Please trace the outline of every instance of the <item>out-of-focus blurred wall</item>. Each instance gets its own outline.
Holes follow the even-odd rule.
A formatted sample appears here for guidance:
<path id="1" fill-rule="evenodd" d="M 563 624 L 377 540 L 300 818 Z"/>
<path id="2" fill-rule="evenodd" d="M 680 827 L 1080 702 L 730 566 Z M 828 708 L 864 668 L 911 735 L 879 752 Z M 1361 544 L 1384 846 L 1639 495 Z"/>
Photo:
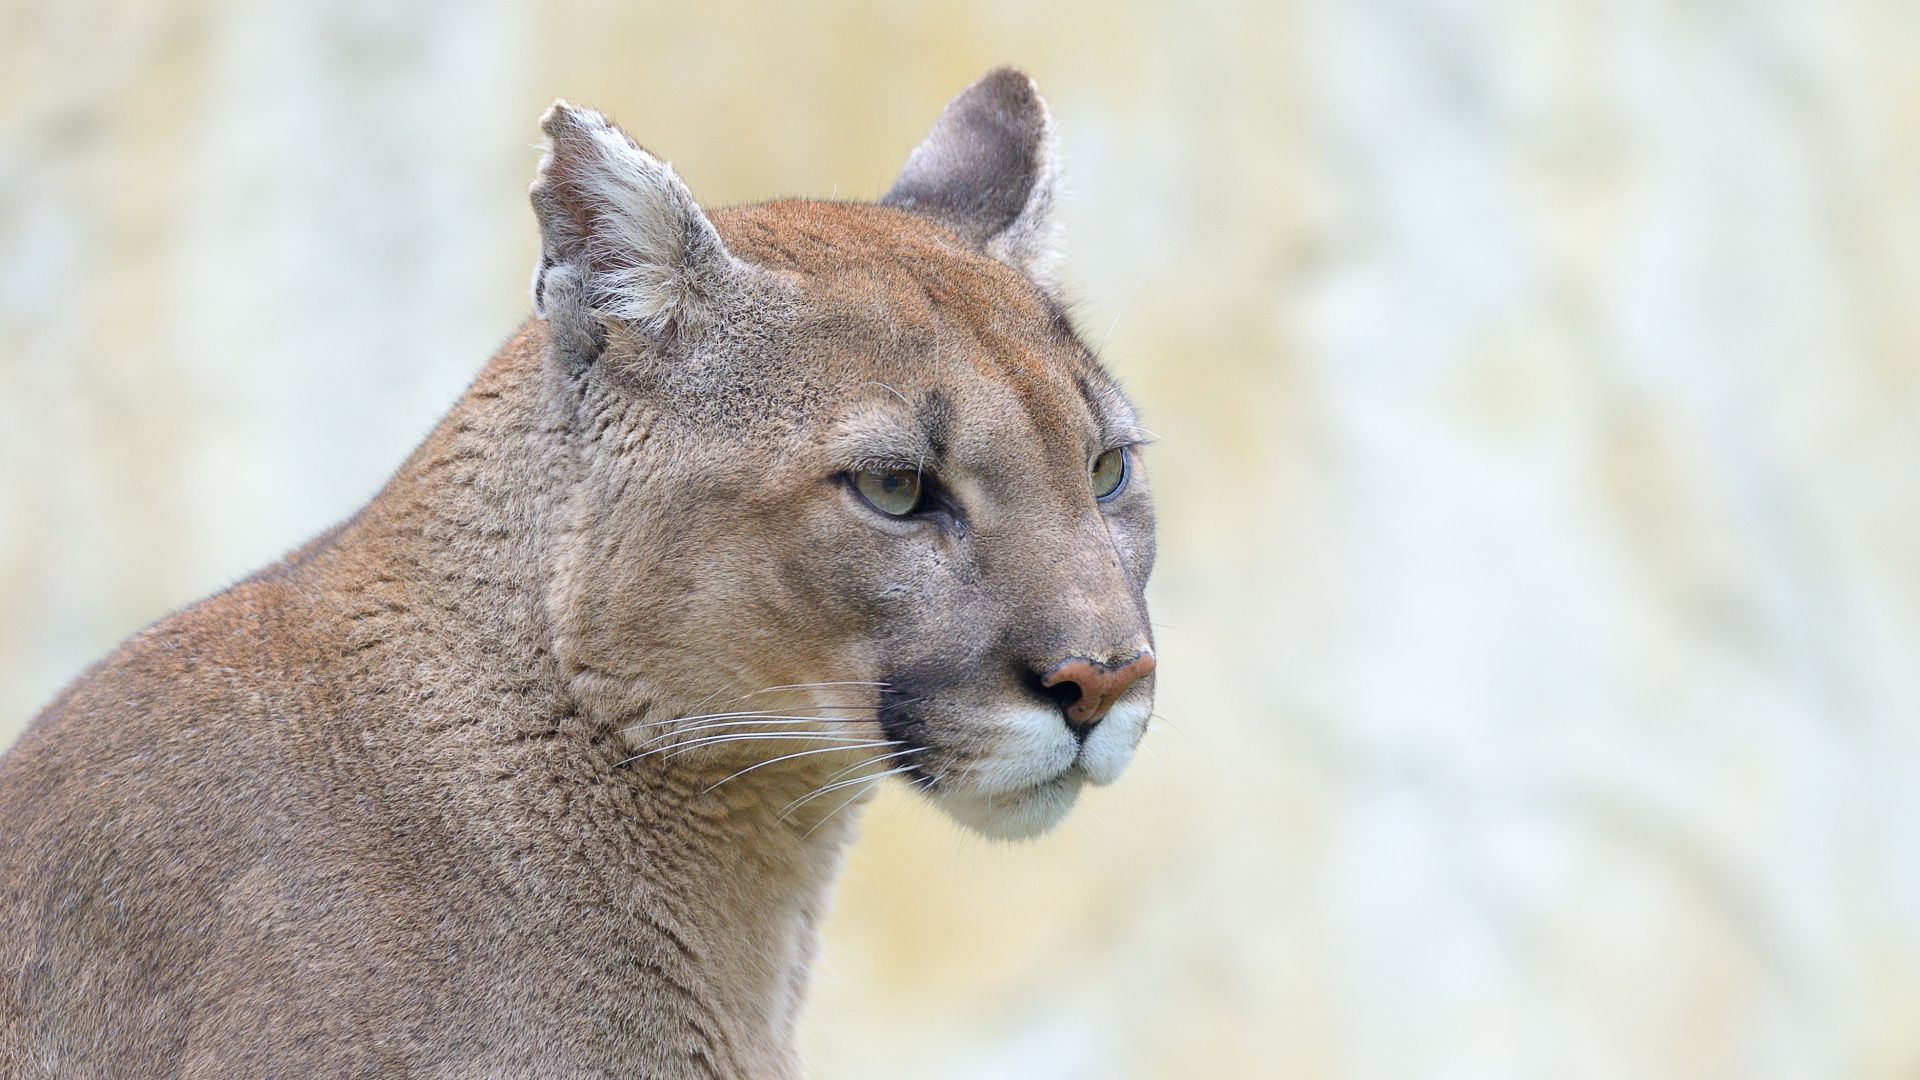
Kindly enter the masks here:
<path id="1" fill-rule="evenodd" d="M 716 203 L 787 194 L 875 196 L 948 95 L 999 61 L 1026 65 L 1052 100 L 1071 170 L 1069 279 L 1083 329 L 1127 380 L 1161 442 L 1150 451 L 1164 551 L 1153 592 L 1163 658 L 1158 723 L 1133 773 L 1040 843 L 1004 848 L 968 838 L 897 792 L 870 810 L 817 976 L 807 1042 L 820 1077 L 1910 1077 L 1920 1070 L 1920 474 L 1920 7 L 1892 3 L 1302 0 L 1287 4 L 674 5 L 478 0 L 400 5 L 306 0 L 128 0 L 0 8 L 0 741 L 120 636 L 272 558 L 362 502 L 523 315 L 533 232 L 524 203 L 539 110 L 556 94 L 604 106 Z"/>

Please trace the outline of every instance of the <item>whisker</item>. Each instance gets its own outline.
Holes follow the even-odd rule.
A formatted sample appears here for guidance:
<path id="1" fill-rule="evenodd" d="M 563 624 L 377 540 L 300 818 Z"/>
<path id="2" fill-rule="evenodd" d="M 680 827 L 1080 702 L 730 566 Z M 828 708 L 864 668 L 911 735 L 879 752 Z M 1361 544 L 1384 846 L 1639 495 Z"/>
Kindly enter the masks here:
<path id="1" fill-rule="evenodd" d="M 632 730 L 638 728 L 647 728 L 717 719 L 791 715 L 771 710 L 737 710 L 723 712 L 690 714 L 649 721 L 642 721 L 627 725 L 623 730 Z M 878 706 L 848 706 L 825 705 L 821 706 L 797 706 L 791 712 L 796 713 L 802 710 L 824 710 L 854 708 L 878 709 Z"/>
<path id="2" fill-rule="evenodd" d="M 699 722 L 683 722 L 675 727 L 674 731 L 693 731 L 708 727 L 753 724 L 793 725 L 815 723 L 875 723 L 874 718 L 861 716 L 817 716 L 768 713 L 735 717 L 700 718 Z"/>
<path id="3" fill-rule="evenodd" d="M 895 745 L 892 740 L 877 740 L 865 737 L 797 732 L 772 732 L 768 733 L 740 733 L 709 735 L 684 743 L 659 747 L 650 752 L 679 750 L 689 751 L 703 747 L 738 741 L 781 741 L 796 740 L 823 741 L 871 747 L 879 747 Z"/>
<path id="4" fill-rule="evenodd" d="M 816 724 L 874 724 L 873 719 L 857 717 L 822 717 L 766 716 L 677 726 L 667 731 L 654 734 L 639 742 L 643 746 L 674 737 L 679 734 L 708 730 L 736 728 L 747 729 L 759 725 L 768 725 L 780 727 Z"/>
<path id="5" fill-rule="evenodd" d="M 695 712 L 706 707 L 718 697 L 725 690 L 716 690 L 695 704 L 694 708 Z"/>
<path id="6" fill-rule="evenodd" d="M 744 696 L 749 697 L 776 691 L 846 686 L 877 687 L 887 687 L 889 683 L 879 680 L 839 680 L 805 683 L 786 684 L 767 687 Z"/>
<path id="7" fill-rule="evenodd" d="M 1149 713 L 1149 729 L 1156 720 L 1161 725 L 1190 741 L 1190 736 L 1182 729 L 1159 713 Z"/>
<path id="8" fill-rule="evenodd" d="M 1109 342 L 1123 315 L 1140 287 L 1145 282 L 1149 271 L 1143 270 L 1130 289 L 1115 312 L 1107 330 L 1102 336 L 1100 344 L 1093 350 L 1096 354 L 1103 350 Z"/>
<path id="9" fill-rule="evenodd" d="M 888 683 L 877 680 L 840 680 L 809 683 L 786 684 L 767 687 L 728 699 L 729 703 L 742 701 L 755 696 L 776 691 L 833 687 L 862 687 L 881 688 L 876 692 L 885 693 L 897 692 L 886 688 Z M 694 705 L 696 711 L 705 707 L 723 694 L 725 690 L 716 690 Z"/>
<path id="10" fill-rule="evenodd" d="M 879 711 L 914 704 L 923 699 L 914 698 L 903 701 L 874 705 L 859 704 L 838 705 L 798 706 L 793 712 L 779 713 L 766 710 L 743 710 L 705 714 L 696 714 L 651 721 L 642 721 L 627 725 L 621 729 L 623 734 L 636 730 L 671 725 L 684 725 L 711 720 L 762 718 L 788 720 L 816 719 L 825 722 L 841 721 L 852 722 L 866 719 L 859 717 L 804 717 L 793 714 L 801 710 L 850 710 Z"/>
<path id="11" fill-rule="evenodd" d="M 812 826 L 801 836 L 803 840 L 809 837 L 834 817 L 856 801 L 870 789 L 858 789 Z M 879 776 L 863 779 L 877 780 L 883 778 L 887 773 Z"/>
<path id="12" fill-rule="evenodd" d="M 745 710 L 705 714 L 696 714 L 651 721 L 636 722 L 621 729 L 623 733 L 639 729 L 695 723 L 704 721 L 759 717 L 785 719 L 805 719 L 795 714 L 800 710 L 863 709 L 871 711 L 879 710 L 881 706 L 852 705 L 842 706 L 826 705 L 822 706 L 801 706 L 789 713 L 779 713 L 768 710 Z M 821 719 L 835 719 L 829 716 Z"/>
<path id="13" fill-rule="evenodd" d="M 891 741 L 884 741 L 829 735 L 792 732 L 776 732 L 761 734 L 731 734 L 708 736 L 683 743 L 678 743 L 657 747 L 632 756 L 618 763 L 624 765 L 655 754 L 678 751 L 686 752 L 703 747 L 727 742 L 757 740 L 773 741 L 784 740 L 808 740 L 853 743 L 858 747 L 883 747 L 895 744 Z"/>
<path id="14" fill-rule="evenodd" d="M 884 777 L 907 772 L 911 769 L 911 765 L 903 765 L 877 774 L 855 777 L 824 785 L 816 790 L 789 803 L 775 819 L 782 822 L 796 809 L 807 802 L 833 791 L 850 785 L 879 779 Z"/>
<path id="15" fill-rule="evenodd" d="M 848 747 L 830 746 L 781 755 L 746 767 L 733 773 L 703 790 L 701 794 L 706 794 L 725 783 L 762 767 L 811 755 L 848 749 Z"/>
<path id="16" fill-rule="evenodd" d="M 848 773 L 865 765 L 875 764 L 887 760 L 924 752 L 931 748 L 924 747 L 913 747 L 876 756 L 872 758 L 846 766 L 829 775 L 824 782 L 830 782 Z"/>
<path id="17" fill-rule="evenodd" d="M 902 394 L 896 389 L 886 383 L 875 380 L 871 380 L 861 385 L 866 386 L 878 386 L 892 394 L 911 409 L 913 404 Z"/>

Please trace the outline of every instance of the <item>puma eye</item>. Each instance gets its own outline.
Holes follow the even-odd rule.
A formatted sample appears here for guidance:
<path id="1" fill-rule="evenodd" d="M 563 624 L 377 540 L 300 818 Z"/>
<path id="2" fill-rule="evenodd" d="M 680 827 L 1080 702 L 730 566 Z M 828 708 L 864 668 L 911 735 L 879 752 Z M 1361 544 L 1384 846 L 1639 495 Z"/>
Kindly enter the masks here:
<path id="1" fill-rule="evenodd" d="M 901 469 L 877 469 L 854 472 L 852 482 L 858 494 L 875 509 L 890 516 L 905 517 L 920 509 L 923 499 L 922 480 L 918 471 Z"/>
<path id="2" fill-rule="evenodd" d="M 1097 499 L 1103 501 L 1113 498 L 1121 492 L 1126 484 L 1129 472 L 1125 448 L 1109 449 L 1095 459 L 1092 468 L 1092 486 Z"/>

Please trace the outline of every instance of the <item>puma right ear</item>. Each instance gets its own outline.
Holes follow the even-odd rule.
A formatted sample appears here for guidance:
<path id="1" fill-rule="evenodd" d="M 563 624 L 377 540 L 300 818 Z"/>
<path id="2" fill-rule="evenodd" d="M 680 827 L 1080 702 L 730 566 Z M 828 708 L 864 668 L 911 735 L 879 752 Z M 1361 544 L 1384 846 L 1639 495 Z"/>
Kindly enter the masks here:
<path id="1" fill-rule="evenodd" d="M 541 253 L 533 284 L 534 311 L 554 324 L 560 340 L 601 340 L 607 321 L 618 321 L 660 337 L 695 334 L 712 320 L 736 280 L 752 271 L 729 254 L 713 225 L 671 166 L 648 153 L 601 113 L 556 100 L 541 119 L 546 148 L 530 192 L 541 235 Z"/>
<path id="2" fill-rule="evenodd" d="M 1029 76 L 1004 66 L 989 73 L 949 102 L 924 141 L 915 149 L 882 204 L 915 211 L 942 222 L 976 247 L 1024 272 L 1044 287 L 1050 287 L 1055 250 L 1054 229 L 1050 216 L 1057 188 L 1058 165 L 1049 110 Z"/>

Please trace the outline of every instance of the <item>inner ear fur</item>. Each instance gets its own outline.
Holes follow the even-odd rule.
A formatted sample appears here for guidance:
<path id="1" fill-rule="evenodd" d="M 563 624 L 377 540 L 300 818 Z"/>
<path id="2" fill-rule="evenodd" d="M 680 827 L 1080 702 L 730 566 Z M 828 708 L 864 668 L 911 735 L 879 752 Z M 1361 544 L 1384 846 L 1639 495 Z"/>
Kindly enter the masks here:
<path id="1" fill-rule="evenodd" d="M 715 227 L 671 166 L 649 153 L 600 112 L 557 100 L 541 118 L 545 149 L 529 194 L 540 229 L 541 251 L 533 282 L 534 312 L 553 323 L 557 339 L 604 340 L 606 323 L 613 320 L 646 334 L 673 338 L 696 334 L 711 323 L 752 270 L 729 254 Z"/>

